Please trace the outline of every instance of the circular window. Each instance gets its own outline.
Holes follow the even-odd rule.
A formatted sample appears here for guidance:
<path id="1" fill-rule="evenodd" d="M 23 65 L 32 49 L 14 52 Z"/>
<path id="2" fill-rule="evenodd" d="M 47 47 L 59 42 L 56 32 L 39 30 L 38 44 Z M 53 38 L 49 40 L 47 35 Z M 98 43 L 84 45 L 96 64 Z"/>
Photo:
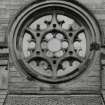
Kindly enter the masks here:
<path id="1" fill-rule="evenodd" d="M 84 71 L 88 68 L 87 67 L 91 64 L 93 57 L 94 59 L 95 52 L 94 50 L 90 50 L 91 48 L 91 44 L 94 42 L 98 42 L 99 40 L 99 30 L 95 20 L 87 11 L 85 8 L 76 2 L 71 2 L 56 0 L 52 0 L 50 1 L 45 1 L 38 3 L 33 3 L 29 5 L 22 10 L 20 12 L 15 18 L 10 28 L 9 45 L 10 50 L 12 58 L 18 69 L 22 70 L 25 74 L 31 76 L 31 77 L 45 82 L 54 83 L 59 83 L 70 80 L 78 76 Z"/>

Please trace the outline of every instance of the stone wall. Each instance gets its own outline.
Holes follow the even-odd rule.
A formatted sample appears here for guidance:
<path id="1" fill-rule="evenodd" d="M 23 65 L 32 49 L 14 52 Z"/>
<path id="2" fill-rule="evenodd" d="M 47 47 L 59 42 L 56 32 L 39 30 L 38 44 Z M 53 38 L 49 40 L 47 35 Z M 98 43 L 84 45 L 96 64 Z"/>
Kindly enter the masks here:
<path id="1" fill-rule="evenodd" d="M 7 63 L 8 59 L 7 55 L 8 53 L 8 49 L 7 44 L 6 37 L 8 37 L 8 33 L 7 30 L 9 26 L 9 22 L 11 21 L 14 16 L 19 10 L 21 8 L 32 1 L 35 1 L 33 0 L 0 0 L 0 55 L 2 55 L 4 56 L 0 56 L 0 72 L 4 71 L 4 75 L 7 75 L 8 71 L 7 72 L 2 68 L 6 68 L 8 66 Z M 7 87 L 10 91 L 14 90 L 15 91 L 23 92 L 25 90 L 29 92 L 36 90 L 37 91 L 42 84 L 38 83 L 38 82 L 34 82 L 34 83 L 29 81 L 21 76 L 18 71 L 14 68 L 14 64 L 13 66 L 11 59 L 10 62 L 10 67 L 9 78 L 9 83 L 8 87 L 0 84 L 0 105 L 2 105 L 3 99 L 5 99 Z M 77 0 L 84 5 L 91 11 L 98 21 L 101 28 L 102 34 L 102 40 L 104 45 L 105 43 L 105 0 Z M 90 88 L 94 90 L 94 89 L 96 90 L 100 88 L 100 81 L 99 68 L 96 72 L 94 68 L 94 70 L 90 72 L 88 76 L 87 76 L 85 80 L 81 79 L 80 79 L 78 83 L 73 85 L 73 81 L 71 84 L 65 84 L 69 87 L 67 88 L 71 88 L 75 87 L 78 89 L 80 88 L 82 82 L 83 89 L 88 89 Z M 104 75 L 101 76 L 103 76 L 102 83 L 103 83 L 102 88 L 104 94 L 105 86 L 105 80 Z M 105 74 L 105 68 L 104 66 L 105 64 L 103 60 L 103 68 L 101 69 L 102 73 L 103 74 Z M 45 84 L 43 85 L 47 90 L 49 87 L 49 86 Z M 65 87 L 65 85 L 60 86 L 63 87 Z M 105 55 L 102 55 L 102 59 L 103 57 Z M 38 87 L 37 83 L 38 84 L 40 85 Z M 97 60 L 99 60 L 98 57 Z M 97 68 L 97 67 L 98 66 L 94 67 Z M 95 64 L 98 65 L 100 64 Z M 84 77 L 86 76 L 85 74 Z M 7 79 L 8 81 L 8 78 L 6 78 Z M 2 61 L 2 65 L 1 63 Z M 95 85 L 92 85 L 93 84 Z"/>

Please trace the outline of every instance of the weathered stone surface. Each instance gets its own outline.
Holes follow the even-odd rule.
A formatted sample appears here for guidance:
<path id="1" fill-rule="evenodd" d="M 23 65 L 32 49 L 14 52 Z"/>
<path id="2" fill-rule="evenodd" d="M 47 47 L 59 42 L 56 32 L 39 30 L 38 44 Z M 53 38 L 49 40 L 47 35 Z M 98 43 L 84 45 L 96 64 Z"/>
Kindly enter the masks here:
<path id="1" fill-rule="evenodd" d="M 38 95 L 32 95 L 34 96 L 30 95 L 20 95 L 22 96 L 18 95 L 9 95 L 7 99 L 6 98 L 6 102 L 5 105 L 103 105 L 101 97 L 97 95 L 93 95 L 87 96 L 89 95 L 82 95 L 84 96 L 80 95 L 78 95 L 72 96 L 74 95 L 69 96 L 65 95 L 60 96 L 58 95 L 51 95 L 45 96 L 47 95 L 40 95 L 42 96 Z"/>
<path id="2" fill-rule="evenodd" d="M 9 22 L 20 9 L 21 8 L 30 2 L 35 0 L 0 0 L 0 42 L 4 42 L 5 40 L 5 35 L 8 37 L 8 34 L 4 34 L 6 33 L 9 23 Z M 14 91 L 12 90 L 17 91 L 15 90 L 22 92 L 26 91 L 25 92 L 33 90 L 32 92 L 38 89 L 39 89 L 40 86 L 44 86 L 45 88 L 49 88 L 49 86 L 44 85 L 36 82 L 36 83 L 31 82 L 23 78 L 15 68 L 11 66 L 9 69 L 10 69 L 9 78 L 9 90 Z M 75 81 L 67 84 L 61 84 L 64 85 L 59 87 L 63 87 L 65 90 L 67 86 L 67 88 L 68 90 L 68 87 L 74 89 L 74 87 L 77 87 L 77 89 L 80 89 L 81 85 L 85 87 L 81 89 L 93 89 L 94 89 L 98 90 L 100 86 L 100 70 L 98 65 L 100 65 L 101 64 L 97 64 L 97 66 L 94 66 L 94 70 L 91 69 L 91 72 L 87 75 L 88 71 L 83 77 L 85 79 L 80 79 L 79 81 Z M 76 0 L 83 4 L 91 11 L 98 21 L 101 27 L 102 32 L 102 36 L 103 36 L 102 40 L 105 44 L 105 0 Z M 53 100 L 55 99 L 50 99 L 49 97 L 45 98 L 39 98 L 35 96 L 31 97 L 33 96 L 9 96 L 7 100 L 7 101 L 6 105 L 43 105 L 58 105 L 55 100 L 53 104 Z M 78 99 L 77 97 L 78 102 L 77 105 L 102 105 L 101 101 L 100 103 L 101 98 L 98 96 L 94 96 L 94 98 L 88 97 L 87 95 L 86 99 L 84 99 L 85 97 Z M 104 58 L 102 62 L 103 63 L 102 74 L 102 85 L 103 93 L 105 93 L 105 69 Z M 0 92 L 0 97 L 4 97 L 0 101 L 0 105 L 2 105 L 4 100 L 5 95 L 4 94 L 2 89 Z M 65 104 L 66 105 L 75 105 L 75 103 L 70 103 L 72 101 L 67 101 L 72 99 L 66 97 L 67 104 Z M 61 102 L 62 102 L 62 104 L 60 103 L 60 105 L 63 105 L 65 101 L 63 103 L 62 101 L 65 98 L 58 98 L 58 96 L 54 96 L 57 97 L 58 102 Z M 8 87 L 6 86 L 0 85 L 1 88 Z M 47 102 L 49 98 L 50 101 L 49 102 L 52 102 L 52 104 Z M 84 100 L 84 102 L 82 104 L 80 100 Z M 40 99 L 42 103 L 42 104 L 38 101 Z M 45 103 L 43 103 L 43 100 L 45 100 Z M 98 67 L 98 70 L 95 69 Z M 30 104 L 28 103 L 29 101 L 30 103 Z M 96 59 L 99 60 L 101 59 Z M 0 71 L 2 70 L 1 68 Z M 2 80 L 1 78 L 0 81 Z M 105 94 L 103 94 L 104 95 L 105 97 Z M 39 104 L 34 104 L 37 103 Z M 2 61 L 1 63 L 3 63 Z M 7 73 L 6 74 L 7 76 Z M 88 103 L 89 102 L 91 103 Z"/>
<path id="3" fill-rule="evenodd" d="M 4 67 L 0 67 L 0 89 L 7 89 L 8 87 L 8 71 L 4 69 L 6 68 Z"/>
<path id="4" fill-rule="evenodd" d="M 7 95 L 7 90 L 0 90 L 0 105 L 3 105 Z"/>

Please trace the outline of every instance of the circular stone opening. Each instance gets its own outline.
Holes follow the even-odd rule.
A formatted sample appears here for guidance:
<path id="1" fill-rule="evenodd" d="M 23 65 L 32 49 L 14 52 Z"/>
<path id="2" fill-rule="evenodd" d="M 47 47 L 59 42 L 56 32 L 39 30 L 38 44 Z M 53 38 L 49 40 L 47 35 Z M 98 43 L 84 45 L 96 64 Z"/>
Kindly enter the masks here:
<path id="1" fill-rule="evenodd" d="M 60 50 L 61 48 L 61 44 L 60 40 L 59 40 L 55 38 L 51 39 L 48 43 L 48 48 L 51 52 L 55 52 Z"/>
<path id="2" fill-rule="evenodd" d="M 72 1 L 71 2 L 73 3 L 71 3 L 64 1 L 57 0 L 56 2 L 52 1 L 41 2 L 41 5 L 40 3 L 36 5 L 34 3 L 30 6 L 28 6 L 17 15 L 13 24 L 10 31 L 9 44 L 10 52 L 12 56 L 12 58 L 17 68 L 22 71 L 27 75 L 31 76 L 38 80 L 45 82 L 52 83 L 59 83 L 67 81 L 69 81 L 75 78 L 85 71 L 86 70 L 81 68 L 83 67 L 84 69 L 84 65 L 88 67 L 91 63 L 95 53 L 94 51 L 90 51 L 90 44 L 93 42 L 97 42 L 98 38 L 96 37 L 101 33 L 98 33 L 98 27 L 95 21 L 92 16 L 79 5 Z"/>

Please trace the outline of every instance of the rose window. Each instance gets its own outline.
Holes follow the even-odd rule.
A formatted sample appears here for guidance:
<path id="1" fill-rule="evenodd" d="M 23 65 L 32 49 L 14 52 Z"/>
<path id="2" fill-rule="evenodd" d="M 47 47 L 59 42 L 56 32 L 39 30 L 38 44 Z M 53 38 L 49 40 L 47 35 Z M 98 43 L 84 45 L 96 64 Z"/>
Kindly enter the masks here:
<path id="1" fill-rule="evenodd" d="M 95 37 L 97 26 L 94 26 L 95 23 L 93 18 L 84 9 L 78 5 L 74 3 L 59 1 L 53 2 L 55 1 L 47 1 L 42 3 L 31 5 L 33 6 L 29 6 L 24 10 L 22 10 L 20 14 L 16 16 L 16 20 L 14 20 L 10 33 L 10 48 L 12 57 L 16 65 L 21 70 L 27 75 L 35 79 L 51 83 L 63 82 L 64 81 L 71 80 L 76 77 L 80 75 L 89 65 L 90 61 L 94 56 L 95 52 L 94 50 L 90 50 L 91 48 L 91 44 L 98 40 Z"/>

